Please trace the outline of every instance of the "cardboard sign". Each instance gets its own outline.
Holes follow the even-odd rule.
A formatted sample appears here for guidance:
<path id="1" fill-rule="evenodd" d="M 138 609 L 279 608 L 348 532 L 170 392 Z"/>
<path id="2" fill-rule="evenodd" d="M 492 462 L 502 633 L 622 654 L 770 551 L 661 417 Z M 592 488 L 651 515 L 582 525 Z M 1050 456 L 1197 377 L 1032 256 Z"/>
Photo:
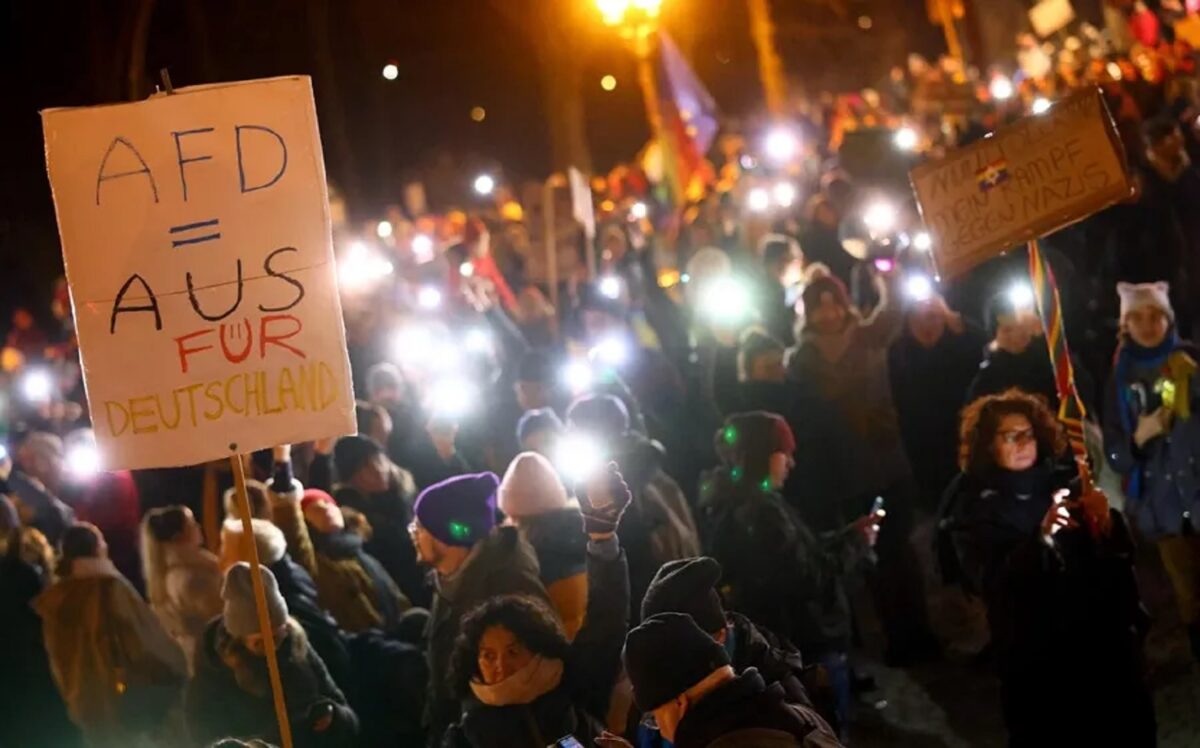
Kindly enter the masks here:
<path id="1" fill-rule="evenodd" d="M 46 156 L 75 316 L 89 406 L 104 466 L 109 469 L 188 465 L 281 444 L 354 432 L 354 402 L 332 251 L 324 166 L 309 78 L 291 77 L 181 89 L 139 103 L 43 111 Z"/>
<path id="2" fill-rule="evenodd" d="M 931 236 L 937 269 L 943 276 L 952 277 L 1014 245 L 1067 226 L 1131 195 L 1132 185 L 1120 140 L 1098 90 L 1091 88 L 1053 105 L 1046 113 L 1026 117 L 980 141 L 911 170 L 910 177 L 925 224 Z"/>

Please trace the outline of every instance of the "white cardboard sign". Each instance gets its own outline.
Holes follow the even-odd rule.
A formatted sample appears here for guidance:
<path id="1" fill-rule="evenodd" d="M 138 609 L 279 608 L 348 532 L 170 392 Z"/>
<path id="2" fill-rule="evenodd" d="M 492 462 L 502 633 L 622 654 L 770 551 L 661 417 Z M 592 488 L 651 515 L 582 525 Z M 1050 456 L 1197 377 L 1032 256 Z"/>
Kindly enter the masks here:
<path id="1" fill-rule="evenodd" d="M 140 102 L 97 107 L 53 109 L 42 112 L 46 155 L 74 311 L 90 411 L 104 464 L 107 469 L 188 465 L 271 446 L 354 432 L 354 401 L 332 250 L 325 172 L 310 81 L 305 76 L 184 88 Z"/>

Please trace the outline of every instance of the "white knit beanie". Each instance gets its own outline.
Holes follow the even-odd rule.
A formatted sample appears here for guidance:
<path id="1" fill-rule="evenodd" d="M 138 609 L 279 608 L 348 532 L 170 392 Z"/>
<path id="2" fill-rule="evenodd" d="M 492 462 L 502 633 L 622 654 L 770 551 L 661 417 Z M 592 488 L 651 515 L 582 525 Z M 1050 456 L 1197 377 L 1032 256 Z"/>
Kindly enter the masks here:
<path id="1" fill-rule="evenodd" d="M 1152 283 L 1143 283 L 1137 284 L 1121 282 L 1117 283 L 1117 290 L 1120 300 L 1120 317 L 1123 321 L 1127 315 L 1135 310 L 1149 306 L 1158 308 L 1174 323 L 1175 316 L 1169 298 L 1169 283 L 1162 281 Z"/>
<path id="2" fill-rule="evenodd" d="M 498 492 L 498 507 L 509 517 L 528 517 L 564 509 L 575 505 L 569 500 L 564 486 L 552 464 L 543 456 L 535 452 L 523 452 L 515 457 L 502 479 Z"/>

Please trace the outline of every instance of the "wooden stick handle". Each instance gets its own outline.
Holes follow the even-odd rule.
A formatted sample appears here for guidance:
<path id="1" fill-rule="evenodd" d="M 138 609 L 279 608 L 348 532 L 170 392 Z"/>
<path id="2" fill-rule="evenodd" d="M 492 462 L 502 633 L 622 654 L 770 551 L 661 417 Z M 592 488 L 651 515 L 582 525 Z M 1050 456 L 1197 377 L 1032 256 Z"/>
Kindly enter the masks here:
<path id="1" fill-rule="evenodd" d="M 266 650 L 266 656 L 276 715 L 279 726 L 282 748 L 293 748 L 293 743 L 278 663 L 274 633 L 270 623 L 265 592 L 260 571 L 261 567 L 253 532 L 252 517 L 247 491 L 243 464 L 240 455 L 234 454 L 229 457 L 234 478 L 238 504 L 241 516 L 243 536 L 249 549 L 252 583 L 259 623 Z"/>

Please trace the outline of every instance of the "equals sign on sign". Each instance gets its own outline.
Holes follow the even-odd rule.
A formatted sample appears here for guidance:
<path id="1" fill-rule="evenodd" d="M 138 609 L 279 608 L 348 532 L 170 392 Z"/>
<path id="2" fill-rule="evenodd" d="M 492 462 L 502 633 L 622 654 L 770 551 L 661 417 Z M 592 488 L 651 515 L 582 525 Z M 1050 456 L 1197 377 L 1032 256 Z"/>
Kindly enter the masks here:
<path id="1" fill-rule="evenodd" d="M 219 219 L 211 219 L 204 221 L 196 222 L 173 227 L 169 229 L 172 239 L 172 247 L 175 248 L 219 239 L 221 235 L 219 231 Z"/>

